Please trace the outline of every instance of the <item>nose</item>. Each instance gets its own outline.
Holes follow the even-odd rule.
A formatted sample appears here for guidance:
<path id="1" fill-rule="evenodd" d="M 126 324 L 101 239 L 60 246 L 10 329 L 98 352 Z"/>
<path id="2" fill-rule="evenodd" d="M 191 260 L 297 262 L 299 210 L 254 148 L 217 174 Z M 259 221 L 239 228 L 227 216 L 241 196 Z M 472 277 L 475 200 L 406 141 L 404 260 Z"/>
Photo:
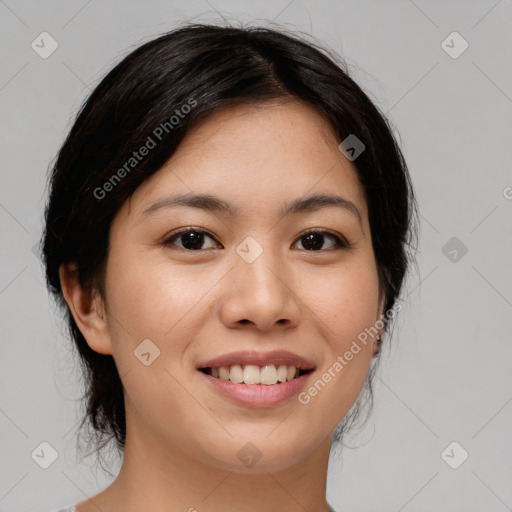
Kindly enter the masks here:
<path id="1" fill-rule="evenodd" d="M 278 256 L 268 249 L 264 249 L 260 256 L 250 264 L 235 254 L 234 267 L 223 284 L 222 295 L 218 303 L 218 312 L 221 320 L 228 328 L 250 328 L 262 331 L 270 331 L 274 329 L 286 330 L 297 326 L 301 317 L 301 302 L 296 290 L 293 275 L 285 261 L 280 260 Z"/>

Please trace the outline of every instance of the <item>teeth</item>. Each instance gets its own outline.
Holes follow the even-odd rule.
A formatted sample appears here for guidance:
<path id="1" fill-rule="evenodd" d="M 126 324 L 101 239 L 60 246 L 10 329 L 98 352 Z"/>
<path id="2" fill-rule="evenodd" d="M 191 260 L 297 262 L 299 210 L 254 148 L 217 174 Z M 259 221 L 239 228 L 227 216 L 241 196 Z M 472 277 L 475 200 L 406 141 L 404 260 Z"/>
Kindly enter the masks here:
<path id="1" fill-rule="evenodd" d="M 279 367 L 277 369 L 277 380 L 280 382 L 285 382 L 287 379 L 288 371 L 288 367 L 285 365 L 279 365 Z"/>
<path id="2" fill-rule="evenodd" d="M 266 365 L 259 370 L 260 374 L 260 380 L 261 384 L 268 385 L 272 385 L 277 383 L 278 379 L 278 373 L 274 365 Z"/>
<path id="3" fill-rule="evenodd" d="M 229 374 L 229 378 L 232 382 L 239 383 L 244 382 L 244 371 L 243 371 L 241 366 L 239 365 L 232 365 Z"/>
<path id="4" fill-rule="evenodd" d="M 225 380 L 229 380 L 229 375 L 230 377 L 229 370 L 225 367 L 219 367 L 218 369 L 219 377 L 220 379 Z M 212 374 L 213 376 L 213 371 Z"/>
<path id="5" fill-rule="evenodd" d="M 258 384 L 261 382 L 260 375 L 260 370 L 258 366 L 252 365 L 245 365 L 243 372 L 243 382 L 246 384 Z"/>
<path id="6" fill-rule="evenodd" d="M 225 380 L 229 380 L 235 383 L 243 383 L 251 385 L 259 384 L 268 385 L 274 385 L 280 382 L 290 381 L 297 377 L 300 371 L 294 366 L 280 365 L 276 366 L 272 364 L 261 367 L 255 365 L 249 364 L 247 365 L 234 365 L 227 367 L 222 366 L 217 368 L 210 368 L 211 376 Z"/>

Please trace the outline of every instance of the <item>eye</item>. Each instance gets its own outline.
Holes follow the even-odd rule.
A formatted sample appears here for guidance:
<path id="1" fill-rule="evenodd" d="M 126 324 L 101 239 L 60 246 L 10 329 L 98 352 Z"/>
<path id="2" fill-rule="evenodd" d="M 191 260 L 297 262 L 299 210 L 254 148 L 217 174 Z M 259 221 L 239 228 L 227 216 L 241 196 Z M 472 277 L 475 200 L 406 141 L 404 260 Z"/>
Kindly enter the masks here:
<path id="1" fill-rule="evenodd" d="M 190 227 L 177 232 L 172 235 L 163 242 L 163 246 L 172 245 L 178 245 L 173 242 L 176 240 L 183 242 L 181 246 L 177 246 L 183 249 L 193 251 L 200 250 L 205 241 L 205 237 L 214 240 L 214 238 L 202 229 Z"/>
<path id="2" fill-rule="evenodd" d="M 311 251 L 319 249 L 323 246 L 325 237 L 327 237 L 334 241 L 334 245 L 330 247 L 332 251 L 332 247 L 339 249 L 346 249 L 350 247 L 348 243 L 340 237 L 328 231 L 324 230 L 316 229 L 318 230 L 311 230 L 302 235 L 298 240 L 302 243 L 305 250 Z"/>
<path id="3" fill-rule="evenodd" d="M 212 235 L 200 228 L 189 227 L 174 233 L 163 242 L 164 246 L 174 245 L 189 251 L 195 251 L 216 247 L 203 247 L 206 238 L 215 241 Z M 323 250 L 344 249 L 350 248 L 350 244 L 337 235 L 325 230 L 315 229 L 317 230 L 310 230 L 301 236 L 298 240 L 303 246 L 303 250 L 314 251 L 321 249 L 325 242 L 326 237 L 334 241 L 331 246 Z M 177 241 L 182 244 L 175 243 Z"/>

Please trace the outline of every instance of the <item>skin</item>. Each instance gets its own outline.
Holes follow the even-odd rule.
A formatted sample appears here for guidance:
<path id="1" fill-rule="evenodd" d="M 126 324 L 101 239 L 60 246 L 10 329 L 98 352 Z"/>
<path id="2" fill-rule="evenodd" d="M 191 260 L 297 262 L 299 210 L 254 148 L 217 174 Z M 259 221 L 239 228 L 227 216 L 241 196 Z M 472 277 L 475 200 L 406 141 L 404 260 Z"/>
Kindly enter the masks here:
<path id="1" fill-rule="evenodd" d="M 327 511 L 326 480 L 332 432 L 356 400 L 366 377 L 371 360 L 378 352 L 374 337 L 308 404 L 301 404 L 296 396 L 279 406 L 268 408 L 246 408 L 211 390 L 195 367 L 202 361 L 237 350 L 287 350 L 310 359 L 317 368 L 308 381 L 313 384 L 346 351 L 361 332 L 374 325 L 383 311 L 384 297 L 378 279 L 364 194 L 353 165 L 338 149 L 338 141 L 328 123 L 309 106 L 299 101 L 229 108 L 213 115 L 187 136 L 171 159 L 142 185 L 120 209 L 111 225 L 105 297 L 87 295 L 80 287 L 70 265 L 60 267 L 64 296 L 80 329 L 92 350 L 113 355 L 124 386 L 127 424 L 127 441 L 122 467 L 116 480 L 104 491 L 78 504 L 78 512 L 178 511 L 223 512 Z M 235 217 L 190 207 L 163 208 L 144 218 L 141 213 L 156 201 L 173 193 L 211 193 L 241 209 Z M 353 202 L 361 214 L 361 222 L 349 211 L 334 205 L 281 217 L 279 211 L 285 202 L 315 193 L 336 193 Z M 184 250 L 185 239 L 178 237 L 166 246 L 164 242 L 174 231 L 191 226 L 208 231 L 199 250 Z M 320 237 L 318 249 L 306 250 L 303 236 L 312 227 L 342 235 L 352 247 L 338 250 L 331 236 Z M 264 249 L 254 262 L 248 263 L 234 250 L 249 235 Z M 160 356 L 147 367 L 132 352 L 147 338 L 160 349 Z M 255 466 L 248 468 L 235 455 L 249 441 L 263 454 Z"/>

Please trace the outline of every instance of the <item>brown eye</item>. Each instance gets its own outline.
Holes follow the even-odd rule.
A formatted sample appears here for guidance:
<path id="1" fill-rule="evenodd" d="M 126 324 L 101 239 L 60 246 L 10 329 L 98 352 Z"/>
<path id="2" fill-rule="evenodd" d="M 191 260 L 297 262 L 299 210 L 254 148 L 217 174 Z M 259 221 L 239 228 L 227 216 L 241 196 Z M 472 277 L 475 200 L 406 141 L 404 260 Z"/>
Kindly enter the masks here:
<path id="1" fill-rule="evenodd" d="M 201 250 L 206 239 L 214 240 L 212 236 L 205 231 L 197 228 L 189 228 L 180 231 L 167 238 L 162 244 L 166 246 L 171 245 L 177 245 L 182 249 L 193 251 Z M 181 245 L 175 243 L 176 239 Z"/>
<path id="2" fill-rule="evenodd" d="M 181 249 L 189 251 L 202 251 L 200 250 L 215 248 L 215 244 L 205 248 L 204 245 L 209 239 L 215 242 L 213 237 L 203 229 L 195 228 L 187 228 L 174 233 L 163 242 L 163 246 L 176 246 Z M 335 234 L 325 230 L 311 230 L 301 236 L 298 240 L 302 245 L 302 250 L 312 251 L 316 252 L 330 250 L 349 248 L 349 244 L 343 239 Z M 327 247 L 323 247 L 329 238 L 333 242 Z"/>
<path id="3" fill-rule="evenodd" d="M 334 240 L 334 244 L 329 248 L 322 250 L 329 250 L 333 248 L 337 249 L 348 248 L 349 245 L 342 239 L 338 236 L 330 232 L 323 230 L 314 230 L 308 232 L 304 234 L 298 239 L 302 244 L 304 250 L 313 251 L 321 250 L 326 238 L 331 238 L 329 239 Z"/>

